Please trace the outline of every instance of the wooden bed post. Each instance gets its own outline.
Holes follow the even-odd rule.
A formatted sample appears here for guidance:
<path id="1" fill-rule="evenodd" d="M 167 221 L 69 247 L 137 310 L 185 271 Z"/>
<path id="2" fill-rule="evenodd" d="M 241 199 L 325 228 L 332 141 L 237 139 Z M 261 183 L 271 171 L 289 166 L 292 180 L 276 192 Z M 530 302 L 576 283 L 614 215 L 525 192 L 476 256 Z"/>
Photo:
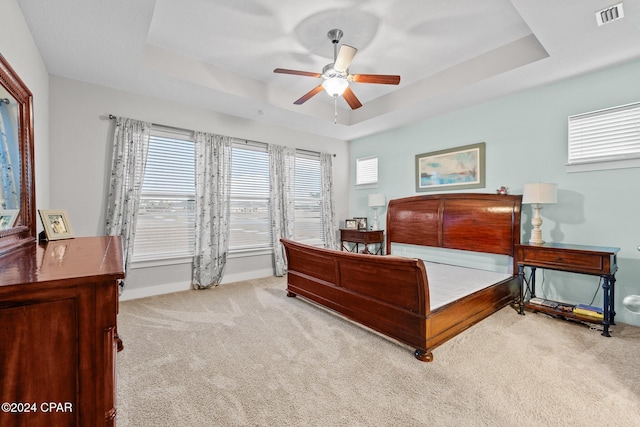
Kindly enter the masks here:
<path id="1" fill-rule="evenodd" d="M 417 349 L 416 349 L 414 353 L 415 358 L 421 361 L 426 362 L 432 362 L 433 360 L 433 355 L 431 351 L 428 352 L 423 350 Z"/>

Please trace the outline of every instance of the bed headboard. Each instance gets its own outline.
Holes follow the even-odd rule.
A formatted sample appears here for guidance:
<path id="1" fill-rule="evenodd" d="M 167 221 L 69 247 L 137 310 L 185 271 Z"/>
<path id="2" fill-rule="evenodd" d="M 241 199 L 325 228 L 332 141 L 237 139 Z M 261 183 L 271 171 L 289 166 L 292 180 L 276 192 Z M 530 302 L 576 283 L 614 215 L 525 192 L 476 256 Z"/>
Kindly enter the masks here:
<path id="1" fill-rule="evenodd" d="M 390 200 L 387 211 L 386 238 L 386 253 L 391 254 L 391 243 L 399 243 L 482 252 L 514 256 L 515 246 L 520 243 L 520 233 L 521 195 L 508 195 L 473 193 L 454 193 L 417 196 Z"/>

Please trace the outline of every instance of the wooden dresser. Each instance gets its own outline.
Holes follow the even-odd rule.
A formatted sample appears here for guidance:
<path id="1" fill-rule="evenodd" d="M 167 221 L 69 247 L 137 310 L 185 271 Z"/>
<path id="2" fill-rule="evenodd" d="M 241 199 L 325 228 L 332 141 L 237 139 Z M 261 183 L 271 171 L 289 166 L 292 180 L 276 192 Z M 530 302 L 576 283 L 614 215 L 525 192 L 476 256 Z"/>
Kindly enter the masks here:
<path id="1" fill-rule="evenodd" d="M 116 404 L 115 356 L 120 344 L 117 334 L 118 284 L 124 275 L 121 239 L 117 237 L 88 237 L 34 244 L 7 254 L 0 259 L 0 405 L 0 426 L 115 426 Z"/>

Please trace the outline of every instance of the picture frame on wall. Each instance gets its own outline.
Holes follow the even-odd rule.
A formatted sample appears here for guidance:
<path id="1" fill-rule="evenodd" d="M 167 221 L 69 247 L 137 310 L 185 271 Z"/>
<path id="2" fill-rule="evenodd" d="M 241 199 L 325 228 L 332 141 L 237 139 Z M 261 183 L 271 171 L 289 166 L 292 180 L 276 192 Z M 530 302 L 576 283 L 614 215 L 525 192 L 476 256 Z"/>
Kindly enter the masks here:
<path id="1" fill-rule="evenodd" d="M 354 219 L 357 223 L 357 229 L 361 231 L 363 231 L 367 230 L 367 218 L 365 217 L 355 217 Z"/>
<path id="2" fill-rule="evenodd" d="M 44 229 L 44 234 L 45 240 L 51 241 L 54 240 L 67 239 L 74 238 L 73 230 L 66 210 L 38 210 Z"/>
<path id="3" fill-rule="evenodd" d="M 416 192 L 421 192 L 481 188 L 485 188 L 485 142 L 415 155 Z"/>
<path id="4" fill-rule="evenodd" d="M 353 219 L 346 219 L 345 222 L 345 228 L 348 229 L 356 229 L 358 228 L 358 224 L 357 220 Z"/>

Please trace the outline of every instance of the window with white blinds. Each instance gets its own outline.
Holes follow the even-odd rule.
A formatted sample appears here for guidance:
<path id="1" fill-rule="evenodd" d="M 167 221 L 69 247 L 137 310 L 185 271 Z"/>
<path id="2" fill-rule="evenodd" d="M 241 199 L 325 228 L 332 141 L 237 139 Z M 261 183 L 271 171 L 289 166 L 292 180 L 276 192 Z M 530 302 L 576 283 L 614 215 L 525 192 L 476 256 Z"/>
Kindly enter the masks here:
<path id="1" fill-rule="evenodd" d="M 370 186 L 378 183 L 378 157 L 369 157 L 365 158 L 361 158 L 356 160 L 356 186 L 365 185 Z"/>
<path id="2" fill-rule="evenodd" d="M 244 144 L 232 147 L 231 198 L 229 252 L 241 252 L 272 248 L 271 230 L 269 218 L 269 155 L 265 146 L 253 146 Z"/>
<path id="3" fill-rule="evenodd" d="M 633 159 L 640 159 L 640 103 L 636 103 L 578 115 L 570 116 L 568 120 L 568 165 L 576 165 L 600 162 L 610 162 L 627 161 Z M 610 168 L 616 168 L 613 164 Z"/>
<path id="4" fill-rule="evenodd" d="M 294 182 L 295 192 L 295 205 L 294 237 L 296 241 L 317 246 L 323 246 L 324 242 L 322 210 L 321 171 L 320 160 L 319 155 L 296 153 L 295 166 L 295 178 Z"/>
<path id="5" fill-rule="evenodd" d="M 133 261 L 160 260 L 193 256 L 195 241 L 195 144 L 192 132 L 169 131 L 164 128 L 153 126 L 151 133 L 147 162 L 143 184 L 134 245 Z M 229 253 L 238 253 L 272 249 L 269 201 L 269 157 L 266 144 L 248 143 L 235 143 L 232 149 Z M 321 174 L 319 153 L 297 153 L 295 163 L 295 198 L 294 239 L 313 245 L 323 245 Z"/>
<path id="6" fill-rule="evenodd" d="M 194 244 L 195 214 L 195 148 L 192 132 L 173 132 L 154 126 L 151 131 L 145 174 L 143 184 L 134 243 L 133 261 L 153 260 L 193 256 Z"/>

